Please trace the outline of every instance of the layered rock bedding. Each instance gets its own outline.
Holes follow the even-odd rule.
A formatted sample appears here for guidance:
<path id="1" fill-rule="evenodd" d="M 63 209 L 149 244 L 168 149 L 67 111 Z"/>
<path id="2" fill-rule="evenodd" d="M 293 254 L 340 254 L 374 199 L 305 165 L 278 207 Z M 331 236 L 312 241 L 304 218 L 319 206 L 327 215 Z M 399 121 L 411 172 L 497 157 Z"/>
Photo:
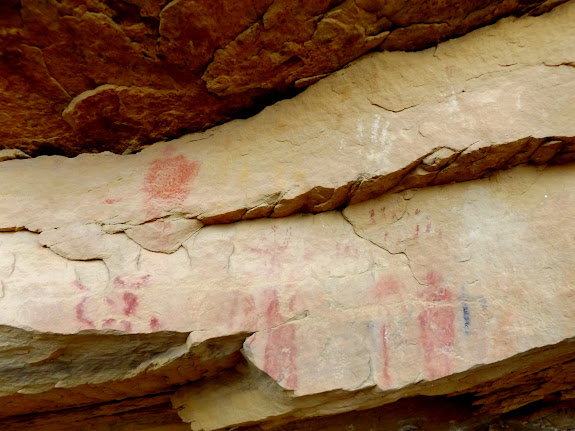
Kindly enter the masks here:
<path id="1" fill-rule="evenodd" d="M 282 2 L 227 4 L 182 1 L 160 3 L 135 1 L 119 3 L 26 2 L 5 4 L 3 40 L 22 51 L 3 65 L 20 66 L 22 80 L 8 79 L 4 125 L 14 125 L 0 152 L 0 416 L 4 429 L 192 430 L 247 429 L 307 430 L 432 429 L 575 429 L 575 222 L 575 2 L 493 2 L 454 6 L 441 1 L 428 11 L 417 3 L 337 2 L 308 5 L 290 15 Z M 250 117 L 149 145 L 185 127 L 192 131 L 224 121 L 230 115 L 292 85 L 309 88 Z M 411 52 L 511 13 L 523 13 L 429 48 Z M 34 88 L 42 64 L 52 91 L 42 95 Z M 384 51 L 365 55 L 330 76 L 323 76 L 377 46 Z M 128 62 L 137 57 L 128 69 L 109 59 L 116 54 Z M 46 100 L 66 109 L 46 115 Z M 74 52 L 70 40 L 55 37 L 65 31 L 74 36 Z M 120 31 L 130 51 L 112 39 Z M 435 18 L 425 22 L 416 18 L 433 11 Z M 84 56 L 72 66 L 70 52 Z"/>

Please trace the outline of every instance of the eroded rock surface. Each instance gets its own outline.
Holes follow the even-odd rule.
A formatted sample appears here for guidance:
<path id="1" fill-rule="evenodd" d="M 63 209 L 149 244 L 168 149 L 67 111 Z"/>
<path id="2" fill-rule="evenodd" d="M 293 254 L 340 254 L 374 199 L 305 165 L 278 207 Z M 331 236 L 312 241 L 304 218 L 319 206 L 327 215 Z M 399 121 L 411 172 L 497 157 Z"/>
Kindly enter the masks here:
<path id="1" fill-rule="evenodd" d="M 492 418 L 538 423 L 544 416 L 527 418 L 520 408 L 557 402 L 569 405 L 575 383 L 574 226 L 575 90 L 575 2 L 568 2 L 539 17 L 510 18 L 425 51 L 375 53 L 328 77 L 292 99 L 276 104 L 248 120 L 236 121 L 173 141 L 154 144 L 137 154 L 84 154 L 72 159 L 56 156 L 29 158 L 18 150 L 2 150 L 0 166 L 0 413 L 9 429 L 121 429 L 181 429 L 166 403 L 169 398 L 188 429 L 209 430 L 254 426 L 321 429 L 322 417 L 381 407 L 383 423 L 413 427 L 395 411 L 427 395 L 442 405 L 448 396 L 472 415 L 468 426 L 498 427 Z M 138 4 L 150 16 L 186 17 L 183 0 L 156 7 L 148 2 Z M 199 63 L 209 57 L 210 44 L 197 49 Z M 266 20 L 253 40 L 266 43 Z M 163 48 L 176 58 L 181 53 L 176 42 Z M 173 33 L 173 41 L 189 37 Z"/>
<path id="2" fill-rule="evenodd" d="M 365 242 L 361 249 L 332 234 L 343 259 L 336 259 L 307 238 L 304 244 L 332 262 L 340 261 L 328 278 L 316 276 L 302 286 L 294 277 L 272 310 L 276 315 L 305 311 L 305 318 L 255 332 L 244 344 L 244 355 L 258 371 L 242 370 L 188 388 L 177 399 L 186 407 L 182 415 L 196 429 L 216 429 L 268 420 L 275 423 L 295 417 L 320 416 L 391 401 L 399 397 L 418 394 L 438 395 L 465 390 L 482 380 L 477 369 L 470 378 L 456 375 L 480 364 L 497 363 L 494 372 L 506 375 L 501 361 L 523 351 L 573 337 L 573 289 L 569 269 L 575 257 L 572 252 L 571 214 L 561 217 L 559 207 L 569 208 L 571 168 L 540 170 L 520 167 L 485 180 L 394 194 L 345 209 L 343 216 Z M 315 261 L 299 258 L 298 276 L 319 266 Z M 310 216 L 326 227 L 338 213 Z M 282 261 L 289 265 L 292 253 L 289 244 Z M 417 384 L 423 380 L 434 381 L 446 376 L 452 376 L 429 385 Z M 270 375 L 284 391 L 265 379 Z M 226 414 L 214 414 L 226 404 Z M 280 284 L 280 273 L 274 277 L 274 285 Z M 353 272 L 346 271 L 355 260 Z M 296 230 L 291 229 L 291 236 L 297 238 Z"/>
<path id="3" fill-rule="evenodd" d="M 79 153 L 110 150 L 118 153 L 137 150 L 143 145 L 207 128 L 235 117 L 242 111 L 268 103 L 291 88 L 306 86 L 371 50 L 406 50 L 421 49 L 511 14 L 541 14 L 565 0 L 414 1 L 332 0 L 305 2 L 293 0 L 254 0 L 237 2 L 204 0 L 125 0 L 66 1 L 6 0 L 0 6 L 0 132 L 0 148 L 18 148 L 32 155 L 45 154 L 75 155 Z"/>
<path id="4" fill-rule="evenodd" d="M 473 179 L 495 170 L 523 163 L 567 163 L 575 158 L 575 102 L 575 50 L 575 6 L 571 1 L 538 18 L 509 19 L 422 52 L 372 54 L 324 80 L 293 99 L 271 106 L 251 119 L 231 122 L 206 132 L 151 146 L 137 155 L 122 156 L 113 154 L 83 155 L 76 158 L 42 157 L 31 160 L 11 160 L 0 163 L 0 183 L 4 184 L 0 215 L 0 230 L 26 229 L 38 232 L 92 223 L 107 232 L 132 231 L 132 238 L 150 236 L 145 232 L 164 232 L 165 251 L 173 251 L 193 228 L 180 219 L 194 219 L 209 224 L 264 217 L 282 217 L 298 212 L 324 212 L 381 195 L 387 191 Z M 133 227 L 164 217 L 166 225 L 138 228 L 139 236 Z M 148 246 L 157 251 L 161 246 L 156 244 Z"/>
<path id="5" fill-rule="evenodd" d="M 3 257 L 1 323 L 42 332 L 74 333 L 89 329 L 143 333 L 160 331 L 189 332 L 188 347 L 240 335 L 249 367 L 218 375 L 183 391 L 177 398 L 184 419 L 193 422 L 193 429 L 216 429 L 274 419 L 313 416 L 370 407 L 408 395 L 450 393 L 467 389 L 483 381 L 471 372 L 471 380 L 450 377 L 483 364 L 499 364 L 492 369 L 503 374 L 502 360 L 523 352 L 574 338 L 571 268 L 575 260 L 572 225 L 575 184 L 571 166 L 550 168 L 518 167 L 482 180 L 395 193 L 335 212 L 203 227 L 172 254 L 150 252 L 132 242 L 133 251 L 126 246 L 130 241 L 125 234 L 101 234 L 122 242 L 101 254 L 101 260 L 86 261 L 76 237 L 64 237 L 51 250 L 40 245 L 43 236 L 28 232 L 1 233 Z M 92 381 L 88 374 L 76 375 L 35 387 L 46 397 L 58 387 L 70 387 L 73 393 Z M 417 384 L 422 381 L 432 382 L 446 377 L 448 384 Z M 227 404 L 226 414 L 220 414 L 220 403 Z M 46 353 L 48 365 L 56 360 Z"/>

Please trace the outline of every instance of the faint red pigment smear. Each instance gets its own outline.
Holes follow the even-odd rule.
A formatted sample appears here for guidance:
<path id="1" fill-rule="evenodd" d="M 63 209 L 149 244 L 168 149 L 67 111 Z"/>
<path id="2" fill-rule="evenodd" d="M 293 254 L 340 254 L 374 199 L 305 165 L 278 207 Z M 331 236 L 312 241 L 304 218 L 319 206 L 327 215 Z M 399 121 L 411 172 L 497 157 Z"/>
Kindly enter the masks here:
<path id="1" fill-rule="evenodd" d="M 90 320 L 86 317 L 85 312 L 85 304 L 88 299 L 89 298 L 84 298 L 76 305 L 75 310 L 76 318 L 80 323 L 84 324 L 90 328 L 95 328 L 94 322 Z"/>
<path id="2" fill-rule="evenodd" d="M 106 297 L 105 299 L 106 303 L 110 306 L 113 306 L 115 303 L 116 302 L 111 299 L 112 298 Z"/>
<path id="3" fill-rule="evenodd" d="M 290 240 L 288 235 L 281 244 L 276 241 L 274 236 L 273 244 L 261 247 L 248 247 L 249 251 L 262 257 L 265 262 L 264 264 L 266 269 L 272 274 L 278 273 L 282 270 L 284 262 L 284 256 L 286 251 L 289 247 Z M 275 234 L 277 230 L 277 226 L 272 226 L 272 230 Z M 307 255 L 312 257 L 313 255 Z"/>
<path id="4" fill-rule="evenodd" d="M 268 335 L 264 356 L 264 371 L 277 381 L 284 379 L 287 388 L 294 389 L 297 387 L 298 381 L 296 361 L 297 353 L 297 346 L 295 342 L 296 333 L 296 329 L 294 325 L 283 325 L 271 331 Z M 286 320 L 280 311 L 280 304 L 276 290 L 269 289 L 264 292 L 264 296 L 267 306 L 265 311 L 266 323 L 268 327 L 276 326 L 282 323 Z"/>
<path id="5" fill-rule="evenodd" d="M 120 198 L 107 198 L 102 202 L 109 205 L 117 203 L 122 201 L 122 199 Z"/>
<path id="6" fill-rule="evenodd" d="M 253 296 L 239 291 L 230 291 L 222 304 L 222 309 L 225 314 L 226 312 L 226 325 L 229 331 L 241 329 L 257 327 L 257 314 L 255 302 Z"/>
<path id="7" fill-rule="evenodd" d="M 84 290 L 86 290 L 85 286 L 79 281 L 77 280 L 73 282 L 72 281 L 72 285 L 76 288 L 83 291 Z"/>
<path id="8" fill-rule="evenodd" d="M 161 328 L 161 326 L 158 319 L 155 316 L 150 318 L 150 323 L 149 325 L 151 330 L 154 331 L 159 331 Z"/>
<path id="9" fill-rule="evenodd" d="M 402 286 L 402 284 L 392 276 L 384 275 L 377 282 L 374 287 L 374 296 L 378 303 L 383 302 L 384 299 L 391 295 L 399 294 Z"/>
<path id="10" fill-rule="evenodd" d="M 123 331 L 128 333 L 132 332 L 132 326 L 131 322 L 123 320 L 123 321 L 119 322 L 122 324 Z"/>
<path id="11" fill-rule="evenodd" d="M 383 324 L 381 328 L 382 350 L 383 372 L 383 381 L 387 386 L 391 386 L 391 376 L 389 370 L 389 351 L 388 340 L 387 327 Z"/>
<path id="12" fill-rule="evenodd" d="M 297 295 L 294 295 L 290 300 L 288 307 L 289 311 L 293 313 L 297 308 L 299 304 L 300 306 L 300 297 L 299 299 Z M 292 288 L 293 288 L 293 286 L 289 286 Z"/>
<path id="13" fill-rule="evenodd" d="M 373 293 L 377 303 L 380 304 L 384 304 L 389 297 L 393 295 L 399 295 L 403 286 L 402 283 L 393 277 L 388 275 L 384 275 L 378 280 L 374 286 Z M 391 386 L 391 376 L 389 370 L 389 355 L 388 330 L 386 325 L 382 325 L 380 330 L 382 367 L 381 376 L 382 382 L 387 386 Z"/>
<path id="14" fill-rule="evenodd" d="M 151 277 L 149 274 L 144 276 L 126 276 L 122 277 L 120 276 L 116 276 L 113 281 L 113 286 L 116 288 L 133 288 L 138 289 L 147 286 Z"/>
<path id="15" fill-rule="evenodd" d="M 430 306 L 420 313 L 418 317 L 420 326 L 421 340 L 424 349 L 425 365 L 428 376 L 432 379 L 436 379 L 450 374 L 452 359 L 450 353 L 454 344 L 455 332 L 454 328 L 455 312 L 452 302 L 452 295 L 450 291 L 441 286 L 443 282 L 443 277 L 438 273 L 434 271 L 429 271 L 427 275 L 427 288 L 417 296 L 426 301 L 436 303 Z"/>
<path id="16" fill-rule="evenodd" d="M 104 328 L 112 328 L 114 327 L 116 323 L 116 319 L 110 318 L 108 318 L 103 321 L 102 326 Z"/>
<path id="17" fill-rule="evenodd" d="M 124 292 L 122 297 L 124 302 L 124 307 L 123 311 L 126 316 L 131 316 L 135 311 L 138 305 L 138 300 L 137 296 L 130 292 Z"/>
<path id="18" fill-rule="evenodd" d="M 295 342 L 296 333 L 296 329 L 294 325 L 290 324 L 276 328 L 269 333 L 265 350 L 264 363 L 264 371 L 276 380 L 285 379 L 285 386 L 289 389 L 296 389 L 298 384 L 298 379 L 296 363 L 297 351 L 297 346 Z"/>
<path id="19" fill-rule="evenodd" d="M 286 321 L 280 311 L 280 304 L 277 292 L 275 289 L 266 289 L 263 293 L 264 304 L 266 304 L 265 312 L 266 322 L 267 327 L 271 327 L 276 326 Z"/>
<path id="20" fill-rule="evenodd" d="M 143 189 L 146 195 L 145 208 L 148 216 L 162 211 L 171 209 L 173 206 L 180 205 L 184 202 L 189 192 L 191 182 L 197 177 L 200 168 L 201 162 L 188 160 L 184 155 L 170 155 L 174 151 L 170 149 L 165 151 L 165 157 L 152 162 L 145 177 L 144 182 Z"/>

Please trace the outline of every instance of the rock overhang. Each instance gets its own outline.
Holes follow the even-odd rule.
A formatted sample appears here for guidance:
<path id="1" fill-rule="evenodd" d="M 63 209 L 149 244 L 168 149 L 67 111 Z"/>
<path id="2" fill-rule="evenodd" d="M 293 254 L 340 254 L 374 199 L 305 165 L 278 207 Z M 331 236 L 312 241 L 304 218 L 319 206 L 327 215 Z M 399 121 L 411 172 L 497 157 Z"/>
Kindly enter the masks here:
<path id="1" fill-rule="evenodd" d="M 201 131 L 251 112 L 309 85 L 371 50 L 419 50 L 509 15 L 542 14 L 566 0 L 528 1 L 510 0 L 429 2 L 330 0 L 301 4 L 293 0 L 258 0 L 237 3 L 199 0 L 107 1 L 86 2 L 75 0 L 38 2 L 26 0 L 10 0 L 1 5 L 0 62 L 3 114 L 0 125 L 1 147 L 19 149 L 30 155 L 74 155 L 101 151 L 134 152 L 156 141 L 176 138 L 191 132 Z"/>

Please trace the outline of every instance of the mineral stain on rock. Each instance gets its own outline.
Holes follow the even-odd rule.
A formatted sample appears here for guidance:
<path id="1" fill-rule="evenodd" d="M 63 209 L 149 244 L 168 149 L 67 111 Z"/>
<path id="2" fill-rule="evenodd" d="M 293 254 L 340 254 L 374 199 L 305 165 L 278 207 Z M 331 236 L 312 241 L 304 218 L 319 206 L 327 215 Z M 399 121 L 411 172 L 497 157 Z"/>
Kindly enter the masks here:
<path id="1" fill-rule="evenodd" d="M 464 302 L 462 305 L 462 309 L 464 322 L 464 331 L 466 335 L 469 335 L 470 331 L 470 323 L 471 323 L 469 307 L 467 303 Z"/>

